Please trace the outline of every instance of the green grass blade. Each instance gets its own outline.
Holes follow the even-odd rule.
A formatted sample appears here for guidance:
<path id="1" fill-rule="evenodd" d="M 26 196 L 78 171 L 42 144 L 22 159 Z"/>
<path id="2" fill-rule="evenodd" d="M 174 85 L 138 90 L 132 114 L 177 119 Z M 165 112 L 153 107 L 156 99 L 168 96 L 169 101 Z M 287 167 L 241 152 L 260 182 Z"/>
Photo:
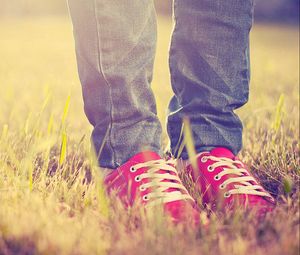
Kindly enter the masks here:
<path id="1" fill-rule="evenodd" d="M 53 112 L 50 116 L 47 127 L 47 134 L 50 135 L 51 135 L 53 130 L 54 125 L 54 121 Z"/>
<path id="2" fill-rule="evenodd" d="M 65 131 L 62 132 L 61 146 L 60 153 L 59 164 L 62 165 L 66 158 L 67 152 L 67 135 Z"/>
<path id="3" fill-rule="evenodd" d="M 62 128 L 65 127 L 65 124 L 69 109 L 71 97 L 70 94 L 67 98 L 67 100 L 66 100 L 63 113 L 61 123 Z"/>
<path id="4" fill-rule="evenodd" d="M 199 170 L 198 172 L 197 158 L 197 154 L 195 148 L 190 122 L 188 118 L 184 118 L 183 120 L 184 130 L 184 138 L 185 144 L 189 158 L 191 164 L 195 172 L 195 176 L 198 176 Z"/>

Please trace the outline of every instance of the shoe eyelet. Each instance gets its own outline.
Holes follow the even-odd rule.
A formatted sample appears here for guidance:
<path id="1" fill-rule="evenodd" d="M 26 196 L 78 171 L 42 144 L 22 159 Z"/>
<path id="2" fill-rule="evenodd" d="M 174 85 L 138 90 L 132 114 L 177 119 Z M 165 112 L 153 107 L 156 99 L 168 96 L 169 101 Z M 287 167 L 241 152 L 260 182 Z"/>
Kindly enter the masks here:
<path id="1" fill-rule="evenodd" d="M 148 201 L 149 199 L 147 195 L 144 195 L 142 199 L 145 201 Z"/>
<path id="2" fill-rule="evenodd" d="M 201 159 L 202 164 L 203 163 L 207 162 L 208 158 L 205 156 L 204 155 Z"/>
<path id="3" fill-rule="evenodd" d="M 145 191 L 146 189 L 142 184 L 139 188 L 140 191 Z"/>
<path id="4" fill-rule="evenodd" d="M 225 189 L 225 185 L 224 184 L 220 184 L 222 185 L 219 185 L 220 190 L 221 189 Z"/>
<path id="5" fill-rule="evenodd" d="M 214 180 L 219 181 L 217 180 L 221 180 L 220 179 L 219 175 L 215 175 L 214 178 Z"/>
<path id="6" fill-rule="evenodd" d="M 130 172 L 133 172 L 131 173 L 136 172 L 137 168 L 136 170 L 133 165 L 130 169 Z"/>
<path id="7" fill-rule="evenodd" d="M 213 172 L 214 171 L 214 167 L 213 169 L 212 165 L 209 165 L 207 168 L 207 169 L 209 172 Z"/>
<path id="8" fill-rule="evenodd" d="M 224 196 L 226 198 L 228 198 L 232 195 L 230 193 L 226 192 L 225 191 Z"/>
<path id="9" fill-rule="evenodd" d="M 141 180 L 140 176 L 138 174 L 135 178 L 136 183 L 137 182 L 140 182 Z"/>

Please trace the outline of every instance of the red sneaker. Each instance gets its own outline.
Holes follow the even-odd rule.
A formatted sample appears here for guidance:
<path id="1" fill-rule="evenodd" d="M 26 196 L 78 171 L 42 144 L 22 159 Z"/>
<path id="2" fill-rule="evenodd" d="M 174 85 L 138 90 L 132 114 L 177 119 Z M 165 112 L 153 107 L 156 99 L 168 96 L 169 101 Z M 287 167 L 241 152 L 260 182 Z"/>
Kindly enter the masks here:
<path id="1" fill-rule="evenodd" d="M 131 206 L 138 201 L 147 208 L 158 205 L 163 205 L 164 211 L 171 216 L 174 222 L 186 221 L 186 220 L 190 219 L 196 223 L 199 223 L 199 217 L 200 213 L 196 210 L 196 204 L 194 200 L 183 185 L 174 166 L 174 162 L 170 161 L 166 161 L 157 154 L 153 152 L 143 152 L 134 156 L 121 166 L 106 177 L 104 181 L 108 193 L 115 191 L 118 196 L 127 208 Z"/>
<path id="2" fill-rule="evenodd" d="M 246 209 L 253 209 L 257 210 L 258 215 L 264 215 L 267 211 L 272 211 L 275 205 L 275 200 L 251 175 L 246 168 L 244 164 L 235 157 L 232 152 L 225 148 L 216 148 L 212 150 L 213 151 L 200 153 L 197 158 L 197 163 L 198 169 L 195 169 L 189 164 L 186 169 L 191 175 L 200 191 L 203 196 L 203 204 L 210 205 L 212 209 L 217 209 L 218 205 L 222 209 L 231 209 L 239 207 Z"/>

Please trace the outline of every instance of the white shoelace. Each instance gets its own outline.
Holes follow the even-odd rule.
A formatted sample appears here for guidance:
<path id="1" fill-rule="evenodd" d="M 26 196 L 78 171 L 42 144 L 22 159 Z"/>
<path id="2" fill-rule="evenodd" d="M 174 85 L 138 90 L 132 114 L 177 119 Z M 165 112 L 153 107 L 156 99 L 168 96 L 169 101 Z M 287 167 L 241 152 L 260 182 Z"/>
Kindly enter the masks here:
<path id="1" fill-rule="evenodd" d="M 143 201 L 148 201 L 146 206 L 152 206 L 180 200 L 194 200 L 189 194 L 187 190 L 182 183 L 178 175 L 177 170 L 173 167 L 175 160 L 164 161 L 163 159 L 148 161 L 144 163 L 140 163 L 135 165 L 131 167 L 130 171 L 135 172 L 142 168 L 148 168 L 148 171 L 136 176 L 135 181 L 138 182 L 142 181 L 144 178 L 150 180 L 139 187 L 140 191 L 144 191 L 149 188 L 153 188 L 150 192 L 143 196 Z M 177 189 L 175 191 L 166 191 L 171 188 Z M 169 171 L 165 173 L 158 173 L 162 170 Z M 167 173 L 169 172 L 174 173 L 174 174 Z"/>
<path id="2" fill-rule="evenodd" d="M 234 183 L 238 183 L 234 185 L 235 188 L 228 191 L 224 193 L 224 197 L 228 197 L 234 194 L 241 194 L 254 195 L 266 197 L 273 199 L 271 195 L 264 190 L 262 186 L 258 184 L 256 180 L 251 176 L 250 177 L 247 170 L 242 166 L 244 166 L 242 162 L 238 160 L 233 160 L 228 158 L 222 157 L 207 156 L 203 156 L 201 160 L 205 162 L 209 159 L 216 162 L 207 167 L 209 172 L 213 172 L 217 167 L 223 167 L 224 170 L 217 174 L 214 178 L 216 180 L 221 180 L 222 177 L 228 175 L 236 175 L 236 177 L 231 177 L 226 180 L 220 184 L 219 189 L 225 189 L 229 184 Z M 241 165 L 241 168 L 238 168 L 237 165 Z"/>

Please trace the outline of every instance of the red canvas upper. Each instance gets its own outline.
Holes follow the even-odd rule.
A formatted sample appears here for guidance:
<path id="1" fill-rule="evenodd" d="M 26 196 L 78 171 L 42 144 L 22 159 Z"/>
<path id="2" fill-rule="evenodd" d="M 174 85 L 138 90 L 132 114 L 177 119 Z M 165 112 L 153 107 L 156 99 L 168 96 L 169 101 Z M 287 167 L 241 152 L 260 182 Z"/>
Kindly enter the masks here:
<path id="1" fill-rule="evenodd" d="M 134 156 L 106 177 L 104 182 L 108 193 L 115 192 L 117 195 L 128 208 L 135 203 L 140 203 L 147 208 L 157 205 L 163 205 L 165 212 L 169 214 L 175 222 L 185 220 L 189 217 L 194 219 L 197 223 L 199 220 L 199 212 L 195 209 L 196 205 L 193 199 L 181 182 L 172 162 L 163 160 L 159 155 L 154 152 L 149 151 L 140 153 Z"/>
<path id="2" fill-rule="evenodd" d="M 212 150 L 213 151 L 200 153 L 197 158 L 197 169 L 193 169 L 192 164 L 188 165 L 187 170 L 195 181 L 203 196 L 203 203 L 208 204 L 213 208 L 221 207 L 221 209 L 229 208 L 233 208 L 237 206 L 247 209 L 256 209 L 260 215 L 273 209 L 275 204 L 274 200 L 270 194 L 253 178 L 246 168 L 246 167 L 232 152 L 225 148 L 216 148 Z"/>

